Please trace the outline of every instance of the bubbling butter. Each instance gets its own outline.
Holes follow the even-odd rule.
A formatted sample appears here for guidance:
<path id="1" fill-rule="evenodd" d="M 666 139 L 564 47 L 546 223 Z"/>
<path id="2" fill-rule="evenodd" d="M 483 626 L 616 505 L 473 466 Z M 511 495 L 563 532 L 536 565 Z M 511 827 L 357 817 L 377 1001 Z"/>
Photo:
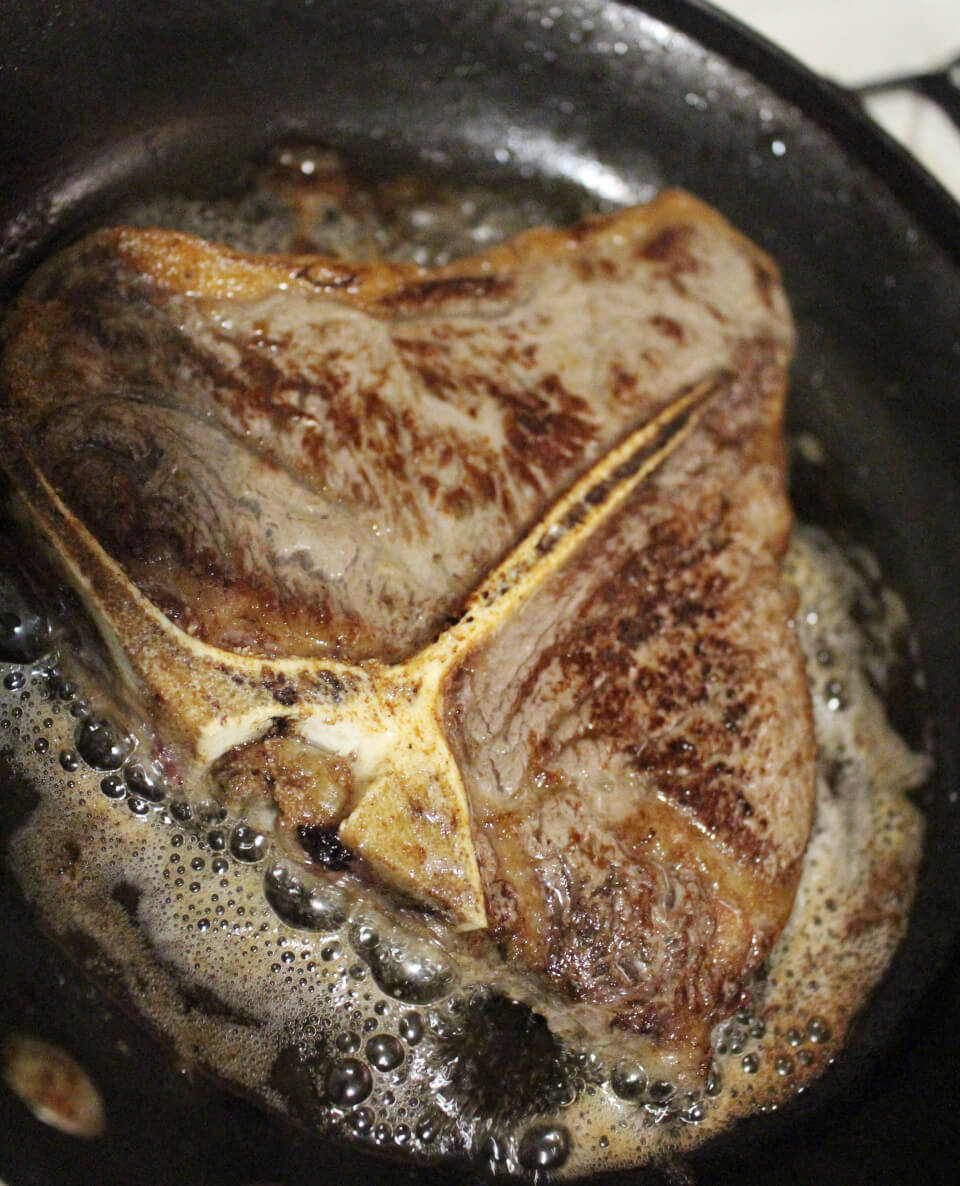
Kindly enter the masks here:
<path id="1" fill-rule="evenodd" d="M 797 626 L 808 664 L 820 753 L 816 821 L 793 914 L 755 990 L 753 1008 L 716 1027 L 712 1073 L 702 1093 L 681 1094 L 620 1050 L 591 1047 L 563 1030 L 552 1004 L 480 955 L 477 947 L 406 910 L 392 917 L 345 875 L 314 876 L 295 862 L 282 841 L 218 806 L 171 798 L 128 749 L 132 739 L 116 738 L 50 660 L 1 665 L 0 742 L 40 794 L 32 816 L 9 842 L 12 868 L 51 932 L 94 940 L 90 971 L 120 983 L 137 1011 L 168 1038 L 181 1061 L 209 1069 L 302 1125 L 380 1147 L 393 1146 L 417 1158 L 454 1157 L 517 1171 L 552 1168 L 569 1176 L 628 1165 L 691 1147 L 744 1114 L 779 1105 L 814 1079 L 838 1053 L 851 1020 L 881 976 L 904 931 L 921 847 L 921 817 L 905 794 L 927 777 L 929 760 L 912 752 L 888 725 L 880 694 L 907 622 L 901 601 L 877 584 L 867 555 L 850 558 L 820 530 L 800 527 L 794 534 L 785 573 L 798 592 Z"/>

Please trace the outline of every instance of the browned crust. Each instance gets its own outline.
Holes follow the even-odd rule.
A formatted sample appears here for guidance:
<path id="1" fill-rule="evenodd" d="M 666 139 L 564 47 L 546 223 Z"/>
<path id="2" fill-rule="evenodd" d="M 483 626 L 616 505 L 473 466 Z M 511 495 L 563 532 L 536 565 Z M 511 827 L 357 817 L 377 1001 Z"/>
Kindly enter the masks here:
<path id="1" fill-rule="evenodd" d="M 98 233 L 97 240 L 112 248 L 132 268 L 147 275 L 168 291 L 213 299 L 253 300 L 279 288 L 325 293 L 362 311 L 419 314 L 455 303 L 516 297 L 515 273 L 582 247 L 586 242 L 618 248 L 626 240 L 643 234 L 645 241 L 636 248 L 643 258 L 681 270 L 690 266 L 682 225 L 693 221 L 723 236 L 753 258 L 758 281 L 766 292 L 779 283 L 779 272 L 772 258 L 734 228 L 715 209 L 682 190 L 666 190 L 647 205 L 597 216 L 567 229 L 534 228 L 476 255 L 434 269 L 403 263 L 353 264 L 314 255 L 250 254 L 212 244 L 191 234 L 161 229 L 116 228 Z"/>

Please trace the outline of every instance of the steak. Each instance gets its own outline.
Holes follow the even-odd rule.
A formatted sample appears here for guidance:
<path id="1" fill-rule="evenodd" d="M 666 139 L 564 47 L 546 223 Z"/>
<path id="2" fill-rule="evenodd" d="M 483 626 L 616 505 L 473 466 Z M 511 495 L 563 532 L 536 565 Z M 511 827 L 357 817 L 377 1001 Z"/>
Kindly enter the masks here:
<path id="1" fill-rule="evenodd" d="M 566 230 L 532 230 L 479 255 L 435 269 L 298 256 L 247 256 L 177 232 L 121 228 L 97 232 L 46 265 L 29 283 L 4 327 L 2 456 L 24 520 L 82 599 L 106 646 L 126 696 L 153 725 L 165 760 L 189 786 L 260 787 L 289 824 L 331 837 L 361 871 L 469 930 L 486 930 L 509 962 L 524 968 L 592 1027 L 642 1033 L 679 1064 L 704 1062 L 709 1026 L 736 1007 L 790 913 L 812 817 L 815 755 L 807 689 L 779 567 L 790 529 L 781 427 L 793 328 L 774 264 L 706 205 L 676 192 Z"/>

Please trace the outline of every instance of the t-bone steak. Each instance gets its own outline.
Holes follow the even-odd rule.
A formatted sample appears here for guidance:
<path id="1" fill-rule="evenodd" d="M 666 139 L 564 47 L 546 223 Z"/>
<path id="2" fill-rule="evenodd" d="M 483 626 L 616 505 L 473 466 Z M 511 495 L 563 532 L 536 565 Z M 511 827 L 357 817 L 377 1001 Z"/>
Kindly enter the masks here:
<path id="1" fill-rule="evenodd" d="M 83 601 L 108 648 L 125 694 L 152 724 L 167 759 L 187 784 L 261 777 L 286 822 L 333 834 L 367 875 L 448 918 L 460 931 L 486 929 L 503 955 L 601 1027 L 633 1031 L 701 1066 L 711 1025 L 738 1005 L 746 979 L 764 960 L 790 912 L 811 823 L 815 755 L 807 688 L 779 567 L 790 529 L 781 420 L 794 331 L 774 264 L 706 205 L 676 192 L 645 206 L 599 217 L 567 230 L 532 230 L 477 256 L 434 269 L 303 256 L 244 255 L 174 231 L 119 228 L 93 234 L 40 269 L 7 319 L 2 377 L 3 459 L 26 521 Z"/>

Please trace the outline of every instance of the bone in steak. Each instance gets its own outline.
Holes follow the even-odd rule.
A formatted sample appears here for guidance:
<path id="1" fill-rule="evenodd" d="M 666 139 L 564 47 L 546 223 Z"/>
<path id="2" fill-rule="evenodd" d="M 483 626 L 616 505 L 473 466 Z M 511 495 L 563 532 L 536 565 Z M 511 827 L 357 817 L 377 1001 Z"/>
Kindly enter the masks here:
<path id="1" fill-rule="evenodd" d="M 709 1025 L 731 1010 L 788 918 L 811 822 L 815 755 L 806 684 L 778 566 L 789 534 L 781 421 L 793 327 L 773 263 L 706 206 L 683 194 L 665 194 L 649 206 L 598 218 L 571 229 L 531 231 L 483 254 L 433 270 L 386 264 L 356 266 L 317 257 L 247 256 L 172 231 L 119 229 L 96 233 L 42 268 L 5 324 L 2 455 L 21 507 L 89 608 L 125 682 L 190 780 L 211 769 L 262 777 L 288 821 L 333 830 L 375 876 L 469 929 L 486 927 L 503 950 L 595 1022 L 647 1034 L 663 1047 L 702 1060 Z"/>

